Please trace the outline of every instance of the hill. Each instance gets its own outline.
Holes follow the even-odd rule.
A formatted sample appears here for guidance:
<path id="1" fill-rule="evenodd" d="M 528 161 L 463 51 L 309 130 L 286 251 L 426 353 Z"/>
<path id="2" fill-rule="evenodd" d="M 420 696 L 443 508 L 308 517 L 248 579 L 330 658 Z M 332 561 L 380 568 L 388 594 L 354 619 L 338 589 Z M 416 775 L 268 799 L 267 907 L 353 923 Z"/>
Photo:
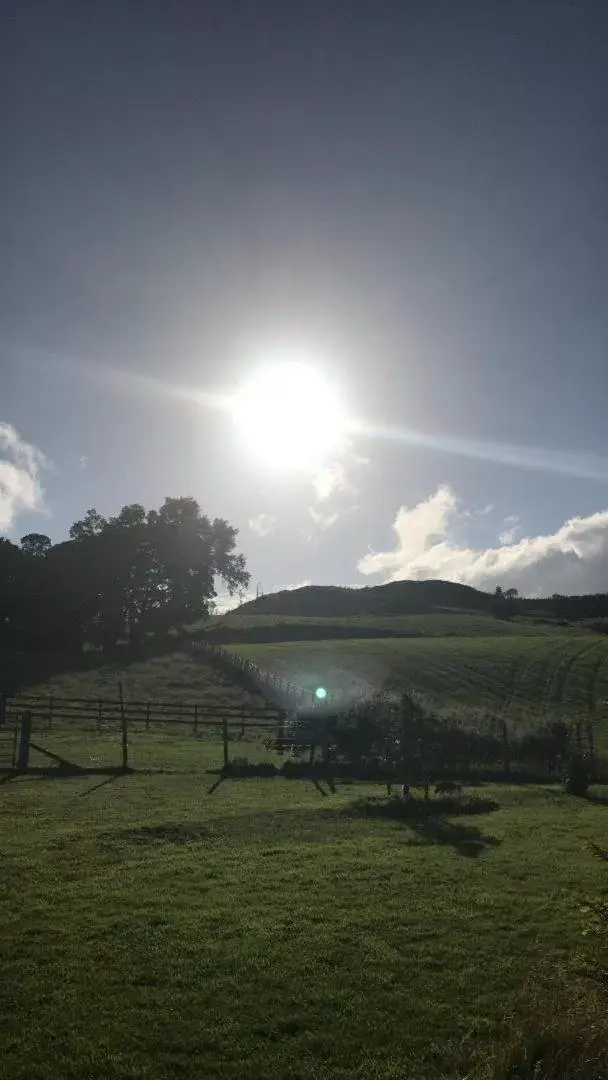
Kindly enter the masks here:
<path id="1" fill-rule="evenodd" d="M 495 597 L 466 585 L 436 580 L 423 581 L 401 581 L 372 587 L 354 588 L 334 586 L 305 586 L 299 589 L 287 590 L 259 597 L 242 605 L 237 611 L 251 614 L 317 616 L 373 615 L 428 612 L 429 610 L 458 609 L 471 612 L 492 612 Z"/>
<path id="2" fill-rule="evenodd" d="M 557 594 L 543 598 L 508 597 L 485 592 L 463 584 L 439 580 L 403 580 L 372 587 L 307 586 L 292 590 L 285 590 L 259 597 L 242 605 L 236 610 L 239 614 L 312 617 L 375 616 L 384 615 L 457 612 L 482 614 L 508 618 L 514 616 L 550 619 L 554 621 L 602 620 L 608 617 L 608 593 L 566 596 Z"/>

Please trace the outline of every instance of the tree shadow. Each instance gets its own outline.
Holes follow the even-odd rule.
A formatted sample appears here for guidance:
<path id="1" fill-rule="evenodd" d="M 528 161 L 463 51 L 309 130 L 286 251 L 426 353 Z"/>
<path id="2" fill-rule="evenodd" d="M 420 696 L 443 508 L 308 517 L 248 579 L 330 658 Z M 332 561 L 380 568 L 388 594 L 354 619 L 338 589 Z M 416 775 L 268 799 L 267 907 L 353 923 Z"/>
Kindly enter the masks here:
<path id="1" fill-rule="evenodd" d="M 450 846 L 459 854 L 471 858 L 476 858 L 488 848 L 500 846 L 501 842 L 497 837 L 483 833 L 476 827 L 450 821 L 442 817 L 429 817 L 422 820 L 409 820 L 408 825 L 416 834 L 418 838 L 407 842 L 413 846 L 436 844 Z"/>
<path id="2" fill-rule="evenodd" d="M 449 821 L 449 817 L 484 815 L 499 810 L 499 804 L 491 799 L 472 796 L 467 798 L 420 799 L 416 798 L 405 799 L 377 797 L 356 800 L 349 809 L 350 814 L 385 818 L 402 822 L 415 834 L 415 838 L 407 841 L 411 846 L 440 844 L 453 847 L 457 853 L 474 859 L 488 848 L 500 846 L 501 841 L 473 826 L 456 821 Z"/>
<path id="3" fill-rule="evenodd" d="M 584 801 L 597 805 L 608 806 L 608 795 L 595 794 L 589 791 L 584 797 Z"/>

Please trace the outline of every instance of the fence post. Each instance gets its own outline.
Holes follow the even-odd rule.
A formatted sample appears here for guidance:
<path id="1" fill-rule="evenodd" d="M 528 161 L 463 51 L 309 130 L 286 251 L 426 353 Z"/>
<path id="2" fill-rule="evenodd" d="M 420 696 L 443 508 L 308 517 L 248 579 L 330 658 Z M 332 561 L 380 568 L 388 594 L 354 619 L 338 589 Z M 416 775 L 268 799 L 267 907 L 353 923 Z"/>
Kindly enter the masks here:
<path id="1" fill-rule="evenodd" d="M 122 747 L 122 770 L 126 772 L 128 769 L 128 741 L 127 718 L 124 706 L 122 682 L 119 682 L 119 693 L 120 705 L 121 725 Z"/>
<path id="2" fill-rule="evenodd" d="M 12 766 L 13 770 L 16 766 L 17 756 L 17 752 L 19 729 L 19 723 L 17 719 L 15 719 L 14 733 L 13 737 L 12 758 Z"/>
<path id="3" fill-rule="evenodd" d="M 150 724 L 150 702 L 147 703 L 146 712 L 146 719 L 145 723 L 146 727 L 146 730 L 149 730 Z"/>
<path id="4" fill-rule="evenodd" d="M 31 721 L 32 719 L 31 712 L 28 711 L 23 713 L 21 718 L 20 733 L 17 764 L 18 771 L 26 771 L 28 766 L 31 728 Z"/>
<path id="5" fill-rule="evenodd" d="M 7 698 L 6 694 L 0 694 L 0 727 L 4 726 L 6 722 L 7 706 Z"/>
<path id="6" fill-rule="evenodd" d="M 102 727 L 103 705 L 102 699 L 98 699 L 98 710 L 97 727 L 97 731 L 100 735 Z"/>
<path id="7" fill-rule="evenodd" d="M 594 761 L 595 759 L 594 731 L 592 722 L 587 722 L 587 732 L 588 750 L 590 758 Z"/>
<path id="8" fill-rule="evenodd" d="M 195 735 L 198 731 L 198 704 L 194 704 L 194 724 L 193 728 Z"/>
<path id="9" fill-rule="evenodd" d="M 410 699 L 403 694 L 401 705 L 401 730 L 400 734 L 401 744 L 401 781 L 403 786 L 404 792 L 409 790 L 408 765 L 408 743 L 411 747 L 411 732 L 412 712 Z M 394 778 L 389 777 L 389 783 Z"/>
<path id="10" fill-rule="evenodd" d="M 52 726 L 53 712 L 53 697 L 51 696 L 49 700 L 48 726 L 50 730 Z"/>
<path id="11" fill-rule="evenodd" d="M 502 717 L 502 736 L 504 751 L 504 766 L 505 772 L 509 773 L 511 765 L 509 740 L 508 735 L 508 727 L 505 719 Z"/>
<path id="12" fill-rule="evenodd" d="M 229 764 L 228 741 L 228 721 L 225 715 L 222 722 L 223 744 L 223 766 L 227 771 Z"/>

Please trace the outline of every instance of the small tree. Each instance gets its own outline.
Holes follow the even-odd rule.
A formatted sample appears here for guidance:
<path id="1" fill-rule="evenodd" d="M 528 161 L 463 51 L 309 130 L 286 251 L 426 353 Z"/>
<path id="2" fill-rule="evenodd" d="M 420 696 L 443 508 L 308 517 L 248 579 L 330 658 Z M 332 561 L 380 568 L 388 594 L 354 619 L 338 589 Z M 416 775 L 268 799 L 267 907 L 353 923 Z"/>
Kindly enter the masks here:
<path id="1" fill-rule="evenodd" d="M 27 556 L 37 558 L 44 558 L 50 550 L 52 545 L 50 538 L 43 534 L 35 533 L 31 533 L 22 537 L 20 544 L 22 552 Z"/>

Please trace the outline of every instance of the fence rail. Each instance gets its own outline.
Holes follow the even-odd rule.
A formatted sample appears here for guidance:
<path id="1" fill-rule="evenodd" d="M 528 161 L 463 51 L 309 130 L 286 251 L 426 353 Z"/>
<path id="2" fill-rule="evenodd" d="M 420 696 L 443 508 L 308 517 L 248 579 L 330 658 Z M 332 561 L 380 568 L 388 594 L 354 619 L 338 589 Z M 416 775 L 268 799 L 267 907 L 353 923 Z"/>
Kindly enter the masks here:
<path id="1" fill-rule="evenodd" d="M 0 695 L 0 729 L 13 722 L 24 712 L 28 712 L 37 720 L 42 719 L 50 730 L 56 723 L 90 724 L 100 729 L 121 724 L 123 716 L 127 716 L 130 724 L 143 723 L 147 728 L 153 723 L 165 723 L 190 726 L 196 731 L 198 727 L 217 726 L 225 721 L 239 724 L 247 727 L 272 726 L 286 719 L 287 711 L 274 705 L 256 706 L 245 705 L 237 706 L 198 702 L 170 701 L 42 696 L 25 694 L 12 697 Z"/>
<path id="2" fill-rule="evenodd" d="M 31 748 L 54 768 L 82 772 L 88 767 L 75 764 L 68 746 L 69 761 L 63 755 L 66 748 L 65 737 L 72 738 L 77 731 L 89 738 L 95 734 L 115 740 L 116 752 L 120 745 L 121 771 L 129 771 L 130 733 L 142 732 L 142 739 L 155 725 L 165 736 L 167 727 L 182 730 L 187 727 L 195 737 L 200 729 L 213 728 L 220 737 L 223 747 L 223 768 L 229 768 L 229 740 L 246 738 L 246 732 L 275 730 L 279 737 L 290 727 L 290 716 L 285 710 L 272 705 L 260 706 L 236 706 L 197 702 L 129 700 L 124 698 L 120 683 L 118 699 L 45 697 L 25 694 L 13 697 L 0 694 L 0 769 L 27 772 Z M 76 752 L 83 753 L 82 743 L 76 740 Z M 114 772 L 118 766 L 112 765 L 109 770 Z M 55 730 L 60 740 L 54 741 Z M 93 738 L 91 745 L 99 745 Z"/>

